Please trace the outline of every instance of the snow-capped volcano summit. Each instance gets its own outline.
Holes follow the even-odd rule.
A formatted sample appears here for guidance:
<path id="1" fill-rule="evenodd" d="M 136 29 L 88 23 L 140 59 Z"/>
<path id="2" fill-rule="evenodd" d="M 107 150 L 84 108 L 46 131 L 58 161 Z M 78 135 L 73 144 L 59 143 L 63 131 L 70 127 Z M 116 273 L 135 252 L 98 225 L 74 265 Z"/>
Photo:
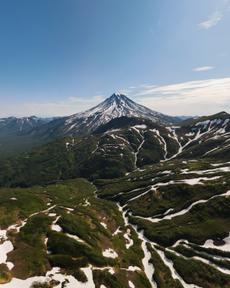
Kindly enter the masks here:
<path id="1" fill-rule="evenodd" d="M 118 93 L 114 93 L 108 98 L 103 101 L 96 106 L 84 112 L 77 113 L 68 117 L 59 118 L 43 126 L 42 129 L 38 129 L 35 133 L 39 133 L 41 136 L 45 135 L 49 136 L 72 135 L 80 135 L 87 134 L 96 130 L 98 127 L 107 123 L 113 119 L 121 117 L 134 117 L 148 119 L 152 121 L 157 122 L 162 124 L 166 124 L 175 123 L 179 119 L 176 117 L 171 117 L 154 111 L 141 105 L 136 103 L 123 94 Z"/>
<path id="2" fill-rule="evenodd" d="M 82 124 L 87 127 L 87 130 L 93 131 L 101 125 L 108 123 L 110 120 L 124 116 L 129 117 L 135 117 L 149 119 L 155 122 L 167 123 L 171 123 L 175 122 L 175 118 L 161 114 L 136 103 L 123 94 L 117 93 L 113 93 L 110 97 L 106 99 L 101 103 L 94 107 L 84 112 L 75 114 L 71 116 L 66 119 L 65 123 L 67 127 L 67 131 L 77 131 L 82 129 Z"/>
<path id="3" fill-rule="evenodd" d="M 163 114 L 161 114 L 156 112 L 136 103 L 123 94 L 114 93 L 114 94 L 96 106 L 82 113 L 80 113 L 73 115 L 73 117 L 82 118 L 89 117 L 97 115 L 101 115 L 101 120 L 104 124 L 109 120 L 123 116 L 132 117 L 151 118 L 158 117 Z"/>

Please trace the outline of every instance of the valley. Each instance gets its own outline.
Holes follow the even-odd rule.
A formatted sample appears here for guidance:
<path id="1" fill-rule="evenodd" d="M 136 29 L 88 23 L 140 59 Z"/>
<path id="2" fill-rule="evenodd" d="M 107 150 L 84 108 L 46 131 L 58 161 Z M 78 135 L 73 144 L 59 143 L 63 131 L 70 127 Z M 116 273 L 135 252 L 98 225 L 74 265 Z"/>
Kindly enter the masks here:
<path id="1" fill-rule="evenodd" d="M 94 185 L 83 179 L 70 180 L 42 187 L 22 188 L 1 188 L 1 242 L 0 246 L 1 256 L 1 282 L 11 282 L 1 285 L 6 288 L 17 287 L 43 287 L 44 282 L 48 283 L 46 287 L 60 287 L 64 283 L 69 287 L 117 287 L 229 287 L 230 275 L 230 254 L 228 246 L 230 226 L 229 217 L 229 185 L 230 163 L 210 163 L 206 161 L 183 161 L 177 160 L 146 167 L 143 171 L 136 171 L 120 179 L 95 181 Z M 198 276 L 190 278 L 190 274 Z"/>
<path id="2" fill-rule="evenodd" d="M 96 107 L 81 114 L 81 119 L 76 115 L 64 120 L 72 125 L 70 130 L 63 129 L 63 119 L 59 118 L 39 125 L 26 132 L 27 137 L 39 135 L 44 143 L 11 157 L 0 157 L 0 285 L 4 288 L 76 288 L 125 288 L 226 288 L 230 287 L 230 207 L 230 115 L 224 112 L 209 116 L 190 119 L 179 122 L 178 118 L 168 118 L 157 112 L 151 112 L 130 102 L 127 97 L 114 94 Z M 71 129 L 79 129 L 79 122 L 90 124 L 90 132 L 83 134 L 84 128 L 76 133 Z M 56 128 L 51 131 L 58 134 L 47 137 L 47 126 L 55 123 Z M 107 118 L 107 113 L 116 116 Z M 72 123 L 77 119 L 76 126 Z"/>
<path id="3" fill-rule="evenodd" d="M 229 287 L 229 250 L 228 246 L 229 226 L 229 167 L 229 163 L 222 164 L 224 169 L 219 170 L 206 162 L 202 163 L 198 161 L 188 161 L 186 164 L 177 162 L 168 164 L 171 168 L 175 165 L 178 167 L 186 165 L 191 173 L 189 178 L 187 174 L 179 174 L 174 166 L 173 172 L 164 164 L 153 170 L 148 169 L 123 178 L 123 183 L 115 181 L 109 183 L 105 181 L 98 183 L 101 187 L 100 193 L 101 197 L 122 203 L 123 210 L 125 214 L 129 218 L 129 222 L 137 228 L 139 232 L 143 231 L 151 249 L 154 249 L 154 255 L 153 264 L 160 265 L 156 262 L 157 254 L 165 264 L 164 271 L 168 266 L 174 279 L 177 279 L 182 287 Z M 158 279 L 159 275 L 154 274 L 153 279 L 157 279 L 158 283 L 158 287 L 180 287 L 180 286 L 166 286 L 166 279 Z M 158 183 L 157 178 L 152 178 L 154 174 L 159 176 L 162 172 L 164 179 L 162 182 Z M 208 177 L 198 178 L 196 173 L 201 174 L 201 170 L 196 170 L 197 168 L 203 166 L 203 174 Z M 208 280 L 205 277 L 209 270 L 211 274 Z M 193 277 L 189 279 L 190 275 L 198 275 L 197 280 Z M 217 274 L 221 282 L 216 281 Z M 186 270 L 188 274 L 186 274 L 183 267 L 187 267 Z M 223 254 L 222 247 L 226 247 Z M 214 242 L 208 240 L 212 238 Z M 211 243 L 210 247 L 207 243 Z M 220 255 L 224 255 L 223 259 Z M 204 168 L 209 166 L 209 169 Z"/>

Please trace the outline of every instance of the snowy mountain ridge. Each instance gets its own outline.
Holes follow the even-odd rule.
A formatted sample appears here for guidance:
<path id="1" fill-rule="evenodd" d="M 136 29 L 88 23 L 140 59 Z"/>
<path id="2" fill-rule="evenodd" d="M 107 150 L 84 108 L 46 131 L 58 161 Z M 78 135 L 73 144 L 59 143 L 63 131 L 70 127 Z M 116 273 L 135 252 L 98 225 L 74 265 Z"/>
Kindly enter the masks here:
<path id="1" fill-rule="evenodd" d="M 28 133 L 35 128 L 47 123 L 53 119 L 51 118 L 41 118 L 34 116 L 30 116 L 28 117 L 10 117 L 0 118 L 0 136 L 3 135 L 12 135 Z"/>

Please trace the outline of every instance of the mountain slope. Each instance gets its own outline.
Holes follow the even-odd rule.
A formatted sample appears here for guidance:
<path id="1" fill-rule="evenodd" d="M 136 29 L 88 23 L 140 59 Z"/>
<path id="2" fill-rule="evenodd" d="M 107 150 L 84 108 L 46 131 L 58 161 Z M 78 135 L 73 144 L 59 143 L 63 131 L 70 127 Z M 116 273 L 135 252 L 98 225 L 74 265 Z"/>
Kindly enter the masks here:
<path id="1" fill-rule="evenodd" d="M 90 179 L 119 177 L 138 168 L 141 169 L 146 165 L 162 162 L 169 162 L 174 158 L 191 159 L 210 158 L 214 160 L 230 160 L 229 133 L 229 115 L 222 115 L 218 114 L 210 116 L 203 121 L 203 118 L 194 120 L 190 123 L 183 123 L 182 126 L 166 126 L 155 123 L 147 119 L 124 117 L 113 119 L 108 123 L 99 127 L 95 132 L 90 135 L 79 137 L 73 137 L 71 136 L 59 139 L 42 146 L 31 153 L 0 163 L 0 185 L 17 185 L 26 186 L 41 183 L 45 184 L 59 180 L 77 177 L 85 177 Z"/>
<path id="2" fill-rule="evenodd" d="M 39 127 L 44 124 L 48 123 L 51 119 L 47 118 L 39 118 L 35 116 L 31 116 L 29 117 L 25 117 L 19 118 L 15 117 L 1 118 L 0 121 L 0 137 L 2 137 L 12 135 L 21 135 L 28 134 L 32 130 L 35 128 Z"/>
<path id="3" fill-rule="evenodd" d="M 107 123 L 111 120 L 117 118 L 124 116 L 127 117 L 134 117 L 148 119 L 154 122 L 162 124 L 167 124 L 174 123 L 180 121 L 180 119 L 176 117 L 172 117 L 156 112 L 141 105 L 136 103 L 124 95 L 120 94 L 114 94 L 95 107 L 84 112 L 75 114 L 71 116 L 67 117 L 60 118 L 49 123 L 33 131 L 34 135 L 39 135 L 46 138 L 52 137 L 56 137 L 74 135 L 85 135 L 95 131 L 98 127 Z"/>
<path id="4" fill-rule="evenodd" d="M 69 118 L 66 123 L 70 124 L 74 124 L 75 121 L 79 119 L 84 119 L 87 123 L 90 130 L 94 130 L 97 127 L 106 123 L 115 118 L 119 118 L 123 116 L 130 117 L 143 118 L 152 120 L 153 122 L 168 123 L 172 123 L 176 121 L 174 117 L 167 116 L 158 112 L 152 110 L 141 105 L 136 103 L 124 95 L 120 94 L 113 94 L 113 95 L 95 107 L 85 112 L 74 115 Z M 70 126 L 70 131 L 72 128 Z"/>
<path id="5" fill-rule="evenodd" d="M 175 133 L 178 137 L 178 140 L 180 144 L 180 152 L 177 156 L 184 158 L 197 158 L 202 157 L 230 159 L 230 114 L 225 112 L 221 112 L 214 115 L 202 117 L 196 118 L 198 119 L 187 120 L 181 123 L 180 126 L 175 128 Z"/>
<path id="6" fill-rule="evenodd" d="M 28 151 L 43 144 L 45 142 L 41 139 L 35 135 L 30 134 L 34 129 L 42 126 L 46 124 L 53 119 L 49 118 L 39 118 L 35 116 L 26 117 L 18 118 L 14 117 L 2 118 L 0 120 L 0 158 L 8 157 L 23 152 Z"/>
<path id="7" fill-rule="evenodd" d="M 176 117 L 172 117 L 156 112 L 136 103 L 125 96 L 120 94 L 114 94 L 95 107 L 84 112 L 75 114 L 67 117 L 60 117 L 52 119 L 43 119 L 35 117 L 36 116 L 19 118 L 12 117 L 0 119 L 0 157 L 8 157 L 8 156 L 23 152 L 29 152 L 33 148 L 53 140 L 67 136 L 77 136 L 88 135 L 98 129 L 99 127 L 108 123 L 112 120 L 122 117 L 147 119 L 157 124 L 164 125 L 169 125 L 181 121 L 181 119 Z"/>
<path id="8" fill-rule="evenodd" d="M 112 178 L 121 176 L 125 173 L 148 164 L 156 163 L 171 157 L 178 151 L 179 147 L 171 132 L 166 128 L 149 120 L 136 118 L 121 117 L 113 120 L 107 124 L 101 127 L 101 131 L 85 137 L 67 137 L 59 139 L 44 145 L 32 152 L 0 163 L 0 184 L 29 186 L 27 185 L 42 183 L 49 183 L 54 181 L 76 177 L 86 177 L 91 179 L 102 178 Z M 110 129 L 115 125 L 118 129 Z"/>
<path id="9" fill-rule="evenodd" d="M 136 231 L 145 236 L 148 250 L 153 253 L 151 261 L 155 267 L 153 278 L 157 283 L 157 288 L 175 287 L 166 281 L 159 260 L 162 260 L 165 266 L 170 268 L 170 273 L 180 282 L 182 286 L 191 288 L 198 287 L 230 287 L 230 264 L 229 260 L 230 252 L 229 245 L 230 233 L 230 180 L 230 163 L 218 163 L 207 160 L 185 161 L 172 160 L 159 164 L 151 165 L 140 171 L 133 172 L 120 179 L 94 181 L 98 189 L 97 197 L 117 202 L 126 222 L 136 227 Z"/>
<path id="10" fill-rule="evenodd" d="M 95 197 L 95 186 L 84 179 L 77 179 L 43 187 L 35 187 L 27 189 L 0 189 L 0 211 L 5 211 L 0 216 L 0 234 L 1 238 L 0 247 L 1 262 L 0 267 L 0 287 L 7 288 L 62 288 L 91 288 L 102 287 L 119 288 L 128 287 L 131 280 L 135 287 L 151 288 L 142 261 L 145 255 L 135 230 L 124 222 L 121 214 L 115 204 Z"/>

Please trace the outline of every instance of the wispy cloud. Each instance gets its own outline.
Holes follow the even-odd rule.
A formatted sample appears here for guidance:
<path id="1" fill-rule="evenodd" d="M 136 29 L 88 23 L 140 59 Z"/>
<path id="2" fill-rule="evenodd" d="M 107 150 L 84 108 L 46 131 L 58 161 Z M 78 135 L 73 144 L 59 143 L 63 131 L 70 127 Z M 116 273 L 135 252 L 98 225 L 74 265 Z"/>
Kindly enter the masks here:
<path id="1" fill-rule="evenodd" d="M 208 19 L 200 23 L 199 22 L 199 27 L 203 29 L 209 29 L 217 25 L 222 19 L 224 15 L 223 12 L 219 11 L 217 11 L 211 15 Z"/>
<path id="2" fill-rule="evenodd" d="M 212 66 L 200 66 L 202 67 L 197 67 L 192 70 L 195 72 L 203 72 L 207 71 L 212 70 L 216 67 Z"/>
<path id="3" fill-rule="evenodd" d="M 230 112 L 230 78 L 221 78 L 219 79 L 213 79 L 193 81 L 169 85 L 151 87 L 151 85 L 134 90 L 130 96 L 134 98 L 138 102 L 154 110 L 173 115 L 207 115 L 216 113 L 225 110 Z"/>
<path id="4" fill-rule="evenodd" d="M 145 84 L 133 87 L 129 87 L 127 95 L 133 100 L 154 110 L 171 115 L 210 115 L 224 110 L 230 113 L 230 77 L 225 78 L 211 79 L 184 82 L 180 83 L 165 85 L 157 85 Z M 18 116 L 36 115 L 41 116 L 64 116 L 73 114 L 90 108 L 98 104 L 110 95 L 97 95 L 90 97 L 70 97 L 61 101 L 51 101 L 18 103 L 17 105 L 2 105 L 0 108 L 0 113 L 1 117 L 13 115 Z M 5 113 L 7 110 L 7 115 Z"/>
<path id="5" fill-rule="evenodd" d="M 197 25 L 202 29 L 206 29 L 207 30 L 211 28 L 216 26 L 224 17 L 226 13 L 230 11 L 230 0 L 224 0 L 219 3 L 223 5 L 213 13 L 206 19 Z"/>

